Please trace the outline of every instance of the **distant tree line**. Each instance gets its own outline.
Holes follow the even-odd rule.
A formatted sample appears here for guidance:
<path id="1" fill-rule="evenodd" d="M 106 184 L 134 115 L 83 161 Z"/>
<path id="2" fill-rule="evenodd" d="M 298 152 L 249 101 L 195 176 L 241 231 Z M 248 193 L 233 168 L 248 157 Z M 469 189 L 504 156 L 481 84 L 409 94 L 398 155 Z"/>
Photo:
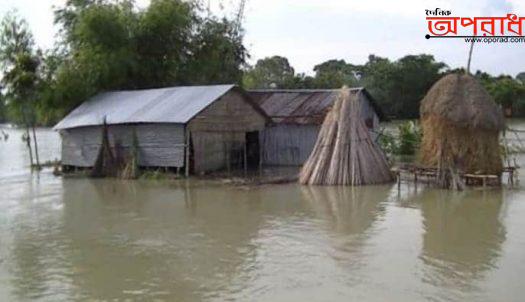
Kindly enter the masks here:
<path id="1" fill-rule="evenodd" d="M 445 63 L 437 61 L 432 55 L 423 54 L 419 55 L 408 55 L 395 61 L 373 55 L 369 55 L 367 63 L 360 65 L 348 63 L 343 60 L 330 60 L 315 66 L 313 76 L 297 73 L 285 57 L 277 56 L 269 57 L 259 60 L 253 67 L 249 67 L 244 76 L 243 83 L 246 88 L 316 89 L 331 88 L 339 88 L 345 85 L 352 87 L 360 86 L 368 89 L 388 115 L 395 118 L 417 118 L 419 114 L 419 103 L 426 93 L 436 81 L 444 75 L 453 72 L 466 72 L 462 69 L 450 69 Z M 478 71 L 473 75 L 478 78 L 495 100 L 499 104 L 505 109 L 507 115 L 518 116 L 525 116 L 525 72 L 520 73 L 516 78 L 506 75 L 501 75 L 496 77 L 484 72 Z"/>
<path id="2" fill-rule="evenodd" d="M 59 29 L 56 45 L 50 50 L 42 51 L 35 44 L 27 23 L 13 11 L 6 14 L 0 24 L 0 69 L 1 73 L 0 120 L 29 125 L 51 125 L 88 98 L 102 91 L 125 89 L 138 89 L 182 85 L 234 83 L 249 88 L 339 88 L 345 85 L 366 87 L 389 115 L 398 118 L 414 118 L 418 116 L 419 102 L 433 83 L 446 73 L 453 72 L 445 63 L 436 61 L 432 55 L 409 55 L 395 61 L 373 55 L 363 65 L 347 63 L 343 60 L 330 60 L 315 66 L 313 76 L 295 72 L 287 58 L 277 56 L 261 59 L 253 67 L 246 64 L 249 55 L 244 45 L 242 27 L 232 19 L 218 17 L 205 10 L 196 1 L 172 0 L 151 0 L 149 7 L 138 9 L 132 0 L 67 0 L 63 6 L 54 9 L 54 23 Z M 525 72 L 514 78 L 507 76 L 494 77 L 482 72 L 475 73 L 498 102 L 514 114 L 525 115 L 524 85 Z"/>

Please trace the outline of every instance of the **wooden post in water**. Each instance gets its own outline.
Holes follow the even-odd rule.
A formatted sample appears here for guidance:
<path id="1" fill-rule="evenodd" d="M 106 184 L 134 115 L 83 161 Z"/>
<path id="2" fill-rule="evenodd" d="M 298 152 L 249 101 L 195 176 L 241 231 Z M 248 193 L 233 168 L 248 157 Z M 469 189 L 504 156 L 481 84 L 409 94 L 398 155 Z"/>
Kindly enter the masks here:
<path id="1" fill-rule="evenodd" d="M 187 125 L 186 127 L 186 134 L 185 159 L 185 175 L 188 179 L 189 176 L 190 168 L 190 132 Z"/>
<path id="2" fill-rule="evenodd" d="M 230 142 L 228 141 L 226 142 L 224 142 L 225 154 L 226 158 L 227 172 L 229 176 L 231 173 L 230 156 L 231 156 L 230 147 L 229 148 Z"/>
<path id="3" fill-rule="evenodd" d="M 259 165 L 258 170 L 259 168 L 259 174 L 263 173 L 262 172 L 263 155 L 263 147 L 261 143 L 260 142 L 259 140 Z"/>
<path id="4" fill-rule="evenodd" d="M 243 145 L 244 146 L 243 149 L 243 161 L 244 173 L 245 178 L 247 174 L 247 168 L 248 170 L 247 163 L 247 151 L 246 140 Z"/>
<path id="5" fill-rule="evenodd" d="M 31 143 L 31 138 L 29 130 L 29 126 L 26 126 L 26 142 L 29 153 L 30 159 L 30 166 L 32 170 L 34 165 L 33 158 Z"/>
<path id="6" fill-rule="evenodd" d="M 40 166 L 38 150 L 38 146 L 37 141 L 35 127 L 33 123 L 32 127 L 32 131 L 34 144 L 35 151 L 36 167 L 39 171 L 41 167 Z M 31 137 L 27 138 L 30 139 L 30 138 Z"/>

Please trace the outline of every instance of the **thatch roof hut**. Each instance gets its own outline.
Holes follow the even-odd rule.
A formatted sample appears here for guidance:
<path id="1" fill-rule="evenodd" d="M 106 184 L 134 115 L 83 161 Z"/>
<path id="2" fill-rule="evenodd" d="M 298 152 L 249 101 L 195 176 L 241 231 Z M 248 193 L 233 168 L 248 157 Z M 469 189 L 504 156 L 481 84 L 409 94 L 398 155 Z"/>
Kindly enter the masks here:
<path id="1" fill-rule="evenodd" d="M 441 170 L 452 169 L 457 172 L 481 174 L 501 175 L 503 168 L 499 140 L 499 134 L 505 127 L 504 119 L 500 109 L 480 83 L 472 75 L 462 74 L 450 74 L 439 80 L 429 91 L 421 103 L 420 111 L 423 136 L 420 151 L 420 161 L 423 165 Z"/>
<path id="2" fill-rule="evenodd" d="M 300 175 L 301 184 L 320 185 L 359 185 L 383 183 L 391 181 L 392 177 L 384 154 L 376 142 L 372 139 L 367 127 L 360 114 L 361 107 L 359 100 L 360 95 L 345 87 L 340 92 L 332 108 L 327 114 L 320 131 L 312 153 L 302 168 Z"/>

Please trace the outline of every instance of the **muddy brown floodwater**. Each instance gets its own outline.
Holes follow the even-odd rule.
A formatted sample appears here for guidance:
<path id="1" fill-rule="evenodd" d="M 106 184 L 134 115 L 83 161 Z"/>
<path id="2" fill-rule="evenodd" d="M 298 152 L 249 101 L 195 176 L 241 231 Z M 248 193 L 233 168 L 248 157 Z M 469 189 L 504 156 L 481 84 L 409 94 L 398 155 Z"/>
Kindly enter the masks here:
<path id="1" fill-rule="evenodd" d="M 168 300 L 175 301 L 523 301 L 525 287 L 525 187 L 477 190 L 454 192 L 403 185 L 399 193 L 395 185 L 359 187 L 308 187 L 295 184 L 264 186 L 249 189 L 197 181 L 126 181 L 106 179 L 70 179 L 53 176 L 50 170 L 31 174 L 28 170 L 28 156 L 20 138 L 22 131 L 1 125 L 1 129 L 10 134 L 8 141 L 0 141 L 0 301 Z M 59 137 L 49 129 L 38 129 L 42 160 L 59 158 Z M 525 122 L 514 121 L 514 127 L 525 129 Z"/>

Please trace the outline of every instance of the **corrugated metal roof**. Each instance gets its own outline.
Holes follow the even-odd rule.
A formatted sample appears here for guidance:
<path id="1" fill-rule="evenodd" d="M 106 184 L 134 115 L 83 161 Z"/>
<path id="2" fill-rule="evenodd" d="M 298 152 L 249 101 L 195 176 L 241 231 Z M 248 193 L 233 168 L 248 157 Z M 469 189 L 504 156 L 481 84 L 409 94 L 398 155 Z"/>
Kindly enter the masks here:
<path id="1" fill-rule="evenodd" d="M 247 92 L 252 98 L 271 118 L 273 122 L 278 123 L 309 124 L 321 124 L 326 114 L 330 109 L 336 98 L 340 89 L 321 89 L 279 90 L 271 89 L 269 90 L 251 90 Z M 364 88 L 351 88 L 351 93 L 356 93 L 363 92 L 369 100 L 380 118 L 383 119 L 384 115 L 375 102 Z"/>
<path id="2" fill-rule="evenodd" d="M 232 89 L 235 85 L 215 85 L 213 86 L 186 86 L 155 89 L 108 92 L 99 94 L 80 105 L 55 126 L 55 130 L 86 126 L 102 125 L 105 117 L 107 124 L 144 123 L 186 123 L 192 118 L 216 100 Z"/>

